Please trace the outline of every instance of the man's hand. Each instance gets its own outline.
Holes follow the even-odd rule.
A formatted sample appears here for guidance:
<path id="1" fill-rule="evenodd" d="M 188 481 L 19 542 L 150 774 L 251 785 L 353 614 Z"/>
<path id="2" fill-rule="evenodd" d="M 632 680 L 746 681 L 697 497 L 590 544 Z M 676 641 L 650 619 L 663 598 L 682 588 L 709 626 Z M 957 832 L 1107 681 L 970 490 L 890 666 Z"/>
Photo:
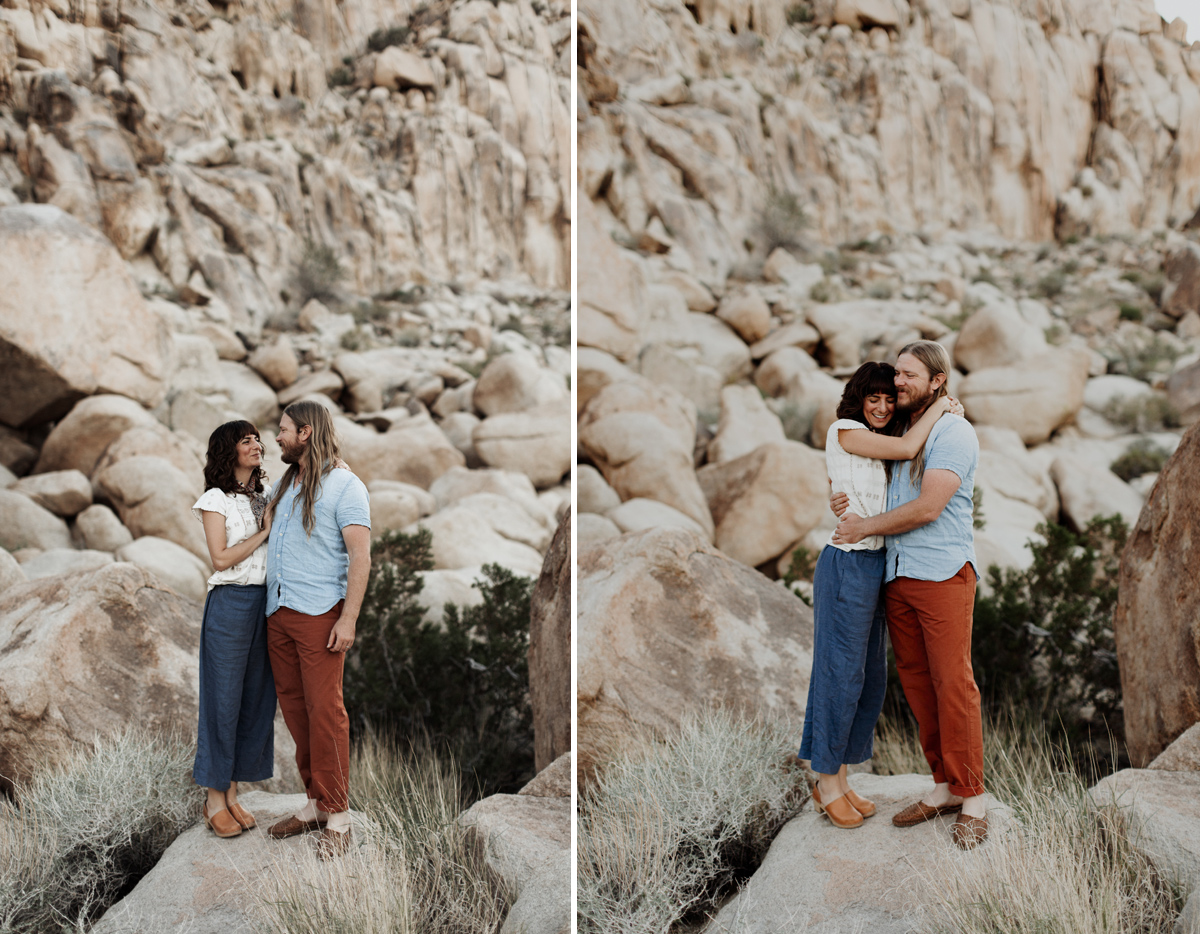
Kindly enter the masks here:
<path id="1" fill-rule="evenodd" d="M 336 653 L 346 653 L 354 643 L 356 624 L 356 620 L 341 615 L 332 629 L 327 644 L 327 649 Z"/>
<path id="2" fill-rule="evenodd" d="M 855 544 L 862 541 L 866 536 L 865 528 L 866 520 L 847 510 L 842 516 L 832 538 L 833 544 Z"/>
<path id="3" fill-rule="evenodd" d="M 849 498 L 847 494 L 843 492 L 831 494 L 830 503 L 831 510 L 840 518 L 849 506 Z"/>

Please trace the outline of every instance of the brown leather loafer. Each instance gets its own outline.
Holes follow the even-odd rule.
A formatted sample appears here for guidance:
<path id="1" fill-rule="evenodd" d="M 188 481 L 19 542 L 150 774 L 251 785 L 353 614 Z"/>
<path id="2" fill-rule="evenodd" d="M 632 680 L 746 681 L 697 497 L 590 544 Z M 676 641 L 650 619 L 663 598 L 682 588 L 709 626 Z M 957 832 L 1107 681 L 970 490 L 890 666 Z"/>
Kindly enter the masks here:
<path id="1" fill-rule="evenodd" d="M 230 813 L 240 826 L 245 830 L 250 830 L 256 826 L 256 819 L 251 813 L 242 808 L 240 804 L 236 803 L 227 806 Z"/>
<path id="2" fill-rule="evenodd" d="M 958 818 L 953 822 L 951 829 L 952 840 L 962 849 L 971 849 L 985 841 L 988 835 L 988 822 L 986 818 L 977 818 L 959 814 Z"/>
<path id="3" fill-rule="evenodd" d="M 873 816 L 876 812 L 876 807 L 874 803 L 861 797 L 851 789 L 847 791 L 845 796 L 857 812 L 861 814 L 864 819 Z"/>
<path id="4" fill-rule="evenodd" d="M 231 814 L 228 809 L 223 808 L 210 815 L 207 811 L 207 803 L 205 802 L 202 813 L 205 824 L 219 837 L 224 838 L 233 837 L 241 834 L 244 829 Z"/>
<path id="5" fill-rule="evenodd" d="M 892 819 L 893 824 L 898 827 L 911 827 L 928 821 L 943 814 L 958 813 L 961 809 L 961 804 L 951 804 L 935 807 L 928 806 L 919 801 L 898 812 Z"/>
<path id="6" fill-rule="evenodd" d="M 344 832 L 335 831 L 325 827 L 321 832 L 316 843 L 318 856 L 322 859 L 327 860 L 343 855 L 348 851 L 351 845 L 351 831 L 348 827 Z"/>
<path id="7" fill-rule="evenodd" d="M 299 834 L 321 830 L 325 827 L 325 822 L 320 820 L 308 821 L 302 821 L 293 814 L 271 826 L 268 831 L 270 836 L 277 839 L 285 839 Z"/>
<path id="8" fill-rule="evenodd" d="M 842 829 L 852 829 L 860 826 L 863 822 L 863 817 L 851 804 L 845 795 L 838 797 L 826 805 L 821 802 L 818 786 L 813 785 L 812 798 L 817 812 L 825 815 L 833 825 Z"/>

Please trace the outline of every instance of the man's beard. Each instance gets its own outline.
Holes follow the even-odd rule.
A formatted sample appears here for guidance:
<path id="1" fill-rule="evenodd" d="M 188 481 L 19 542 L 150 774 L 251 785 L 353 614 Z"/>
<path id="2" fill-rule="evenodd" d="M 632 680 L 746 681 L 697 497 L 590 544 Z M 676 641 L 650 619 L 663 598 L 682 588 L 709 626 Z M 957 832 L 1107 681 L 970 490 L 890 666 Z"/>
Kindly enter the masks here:
<path id="1" fill-rule="evenodd" d="M 935 391 L 931 388 L 921 397 L 917 397 L 910 386 L 904 396 L 897 394 L 896 410 L 902 412 L 911 413 L 923 410 L 935 399 Z"/>
<path id="2" fill-rule="evenodd" d="M 301 460 L 305 450 L 304 445 L 297 445 L 294 447 L 288 445 L 280 444 L 282 462 L 289 465 L 298 464 Z"/>

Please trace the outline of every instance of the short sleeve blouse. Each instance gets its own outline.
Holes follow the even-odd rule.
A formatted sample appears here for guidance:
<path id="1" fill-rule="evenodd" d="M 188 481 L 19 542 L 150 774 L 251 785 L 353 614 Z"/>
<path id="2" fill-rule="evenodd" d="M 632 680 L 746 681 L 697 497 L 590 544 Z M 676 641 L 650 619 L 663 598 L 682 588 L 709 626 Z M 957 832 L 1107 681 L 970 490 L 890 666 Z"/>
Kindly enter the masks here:
<path id="1" fill-rule="evenodd" d="M 883 510 L 886 495 L 887 479 L 883 461 L 849 453 L 843 449 L 838 440 L 838 430 L 860 429 L 869 430 L 863 423 L 852 419 L 839 419 L 830 426 L 827 434 L 826 449 L 827 470 L 832 484 L 832 492 L 845 492 L 849 499 L 848 509 L 863 518 L 879 515 Z M 878 549 L 884 547 L 884 536 L 869 536 L 858 543 L 833 545 L 845 551 Z"/>
<path id="2" fill-rule="evenodd" d="M 258 526 L 252 511 L 249 497 L 244 494 L 226 493 L 218 488 L 209 488 L 192 507 L 192 514 L 202 523 L 204 511 L 219 513 L 225 517 L 226 547 L 232 547 L 246 540 L 259 531 Z M 266 579 L 267 546 L 264 542 L 242 561 L 222 571 L 216 571 L 208 580 L 208 591 L 222 584 L 263 585 Z"/>

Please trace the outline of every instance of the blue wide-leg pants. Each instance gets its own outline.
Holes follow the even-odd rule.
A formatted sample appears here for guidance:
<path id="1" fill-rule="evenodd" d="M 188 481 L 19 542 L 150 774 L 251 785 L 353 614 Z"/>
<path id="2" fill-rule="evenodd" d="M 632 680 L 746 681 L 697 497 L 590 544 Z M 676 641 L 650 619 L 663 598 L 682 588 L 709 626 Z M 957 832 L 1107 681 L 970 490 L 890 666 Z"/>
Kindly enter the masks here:
<path id="1" fill-rule="evenodd" d="M 197 785 L 223 791 L 234 781 L 245 782 L 261 781 L 272 777 L 274 764 L 274 724 L 276 693 L 267 650 L 265 609 L 266 585 L 223 585 L 215 586 L 206 596 L 201 633 L 199 659 L 199 708 L 197 750 L 193 772 Z"/>
<path id="2" fill-rule="evenodd" d="M 874 728 L 882 709 L 886 686 L 886 623 L 882 593 L 885 565 L 885 549 L 844 551 L 829 544 L 821 552 L 814 574 L 814 654 L 799 758 L 810 760 L 814 773 L 835 774 L 843 764 L 858 764 L 872 757 Z"/>

